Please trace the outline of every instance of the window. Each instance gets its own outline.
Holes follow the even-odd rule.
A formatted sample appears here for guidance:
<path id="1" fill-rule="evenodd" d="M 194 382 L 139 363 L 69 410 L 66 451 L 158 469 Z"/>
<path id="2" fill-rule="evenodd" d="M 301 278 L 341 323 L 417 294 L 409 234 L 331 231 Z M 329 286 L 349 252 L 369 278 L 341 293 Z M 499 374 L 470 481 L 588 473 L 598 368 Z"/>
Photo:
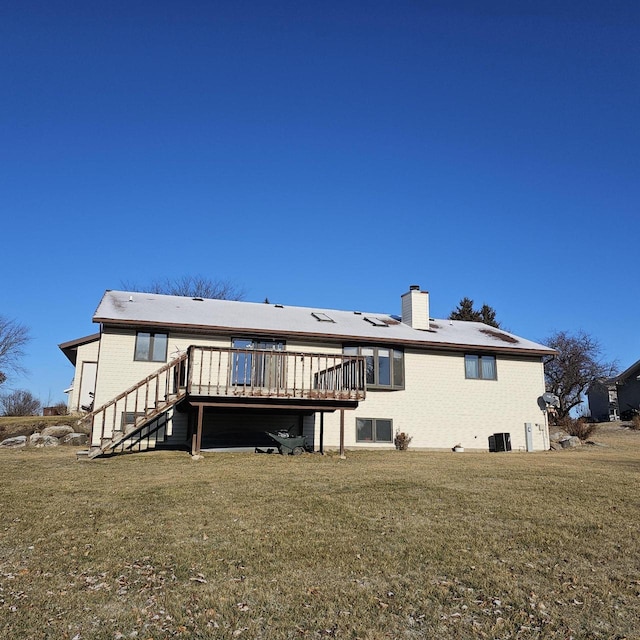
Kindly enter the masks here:
<path id="1" fill-rule="evenodd" d="M 365 357 L 366 382 L 369 388 L 392 389 L 404 389 L 404 354 L 402 350 L 383 347 L 355 347 L 344 347 L 342 352 L 346 355 L 360 355 Z"/>
<path id="2" fill-rule="evenodd" d="M 496 360 L 494 356 L 465 355 L 465 377 L 468 379 L 478 379 L 497 380 Z"/>
<path id="3" fill-rule="evenodd" d="M 321 322 L 328 322 L 333 323 L 335 322 L 331 317 L 324 313 L 320 312 L 312 312 L 311 315 Z"/>
<path id="4" fill-rule="evenodd" d="M 378 442 L 391 443 L 393 440 L 392 433 L 393 435 L 392 419 L 356 418 L 356 442 Z"/>
<path id="5" fill-rule="evenodd" d="M 137 419 L 145 415 L 145 412 L 135 412 L 127 411 L 121 413 L 121 429 L 124 433 L 128 433 L 132 431 Z"/>
<path id="6" fill-rule="evenodd" d="M 389 325 L 385 321 L 379 318 L 367 316 L 363 318 L 365 319 L 364 320 L 374 326 L 381 327 L 386 327 Z"/>
<path id="7" fill-rule="evenodd" d="M 138 332 L 136 336 L 136 342 L 134 360 L 139 361 L 164 362 L 166 361 L 167 354 L 168 334 L 164 333 L 142 332 Z"/>

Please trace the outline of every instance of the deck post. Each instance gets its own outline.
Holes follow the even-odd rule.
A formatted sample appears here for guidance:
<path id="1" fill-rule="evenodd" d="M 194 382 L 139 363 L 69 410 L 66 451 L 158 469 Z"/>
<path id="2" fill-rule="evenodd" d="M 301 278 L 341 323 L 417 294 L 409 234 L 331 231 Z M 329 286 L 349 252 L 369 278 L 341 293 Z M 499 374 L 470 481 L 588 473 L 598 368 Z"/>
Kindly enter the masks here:
<path id="1" fill-rule="evenodd" d="M 194 412 L 192 407 L 188 404 L 187 411 L 187 430 L 186 441 L 187 443 L 191 441 L 192 437 L 194 421 Z"/>
<path id="2" fill-rule="evenodd" d="M 320 411 L 320 429 L 319 446 L 319 450 L 322 455 L 324 455 L 324 412 Z"/>
<path id="3" fill-rule="evenodd" d="M 340 458 L 344 459 L 346 458 L 345 454 L 344 443 L 344 409 L 340 409 Z"/>
<path id="4" fill-rule="evenodd" d="M 195 456 L 200 454 L 201 440 L 202 435 L 203 413 L 203 404 L 198 404 L 197 425 L 197 429 L 192 435 L 192 447 L 191 454 Z"/>

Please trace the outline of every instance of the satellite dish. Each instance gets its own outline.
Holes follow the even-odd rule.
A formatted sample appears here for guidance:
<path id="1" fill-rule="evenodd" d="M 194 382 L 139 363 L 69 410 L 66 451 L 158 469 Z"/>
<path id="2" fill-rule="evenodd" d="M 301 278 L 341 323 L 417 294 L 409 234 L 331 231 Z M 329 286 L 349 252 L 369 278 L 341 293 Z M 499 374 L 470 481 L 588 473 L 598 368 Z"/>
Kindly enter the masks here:
<path id="1" fill-rule="evenodd" d="M 542 395 L 542 399 L 546 402 L 545 403 L 552 406 L 559 407 L 559 397 L 554 394 L 550 392 L 546 392 Z"/>

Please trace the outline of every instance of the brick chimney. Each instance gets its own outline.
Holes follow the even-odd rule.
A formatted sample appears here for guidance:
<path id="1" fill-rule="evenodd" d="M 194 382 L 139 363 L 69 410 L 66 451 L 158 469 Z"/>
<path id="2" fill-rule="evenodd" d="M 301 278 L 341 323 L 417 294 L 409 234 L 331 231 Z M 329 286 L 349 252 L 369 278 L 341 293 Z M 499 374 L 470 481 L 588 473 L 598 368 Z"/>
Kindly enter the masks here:
<path id="1" fill-rule="evenodd" d="M 426 291 L 421 291 L 419 285 L 411 285 L 408 292 L 401 296 L 402 306 L 401 317 L 402 315 L 402 322 L 410 326 L 415 329 L 424 330 L 429 330 L 429 293 Z"/>

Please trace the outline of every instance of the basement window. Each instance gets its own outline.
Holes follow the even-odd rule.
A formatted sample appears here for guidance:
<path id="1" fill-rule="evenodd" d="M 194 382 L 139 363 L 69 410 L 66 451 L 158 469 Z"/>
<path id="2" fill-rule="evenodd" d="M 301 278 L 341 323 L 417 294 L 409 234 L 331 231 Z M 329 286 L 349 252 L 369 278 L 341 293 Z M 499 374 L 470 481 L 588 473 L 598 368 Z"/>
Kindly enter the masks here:
<path id="1" fill-rule="evenodd" d="M 465 355 L 465 378 L 472 379 L 497 380 L 497 375 L 496 360 L 495 356 L 481 355 L 469 355 Z"/>
<path id="2" fill-rule="evenodd" d="M 165 362 L 167 357 L 168 334 L 164 333 L 146 332 L 138 332 L 136 335 L 136 342 L 134 356 L 134 361 Z"/>
<path id="3" fill-rule="evenodd" d="M 126 432 L 127 428 L 131 428 L 136 423 L 137 419 L 145 415 L 144 412 L 133 412 L 127 411 L 121 413 L 121 429 Z"/>
<path id="4" fill-rule="evenodd" d="M 391 443 L 393 439 L 393 427 L 391 419 L 356 418 L 356 442 L 368 442 Z"/>

